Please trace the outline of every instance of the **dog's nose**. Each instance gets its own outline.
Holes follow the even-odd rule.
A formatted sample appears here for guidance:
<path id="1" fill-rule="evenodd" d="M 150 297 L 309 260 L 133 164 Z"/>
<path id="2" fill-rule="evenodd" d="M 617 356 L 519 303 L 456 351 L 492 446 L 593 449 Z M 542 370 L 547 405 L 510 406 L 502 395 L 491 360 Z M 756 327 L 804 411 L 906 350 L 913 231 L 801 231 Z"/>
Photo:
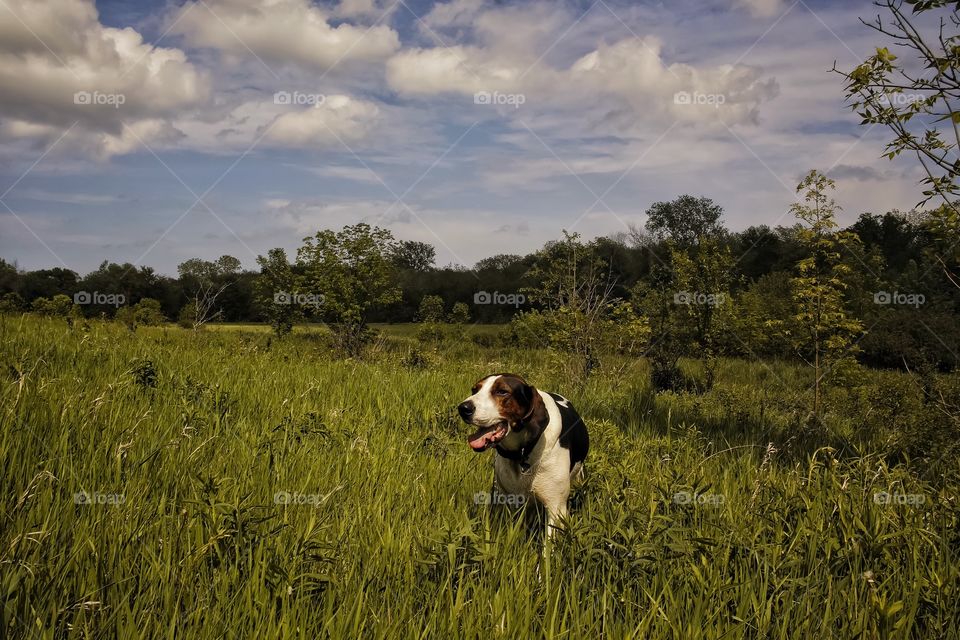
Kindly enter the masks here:
<path id="1" fill-rule="evenodd" d="M 468 421 L 473 415 L 475 411 L 475 407 L 472 401 L 467 400 L 461 403 L 458 407 L 458 411 L 463 420 Z"/>

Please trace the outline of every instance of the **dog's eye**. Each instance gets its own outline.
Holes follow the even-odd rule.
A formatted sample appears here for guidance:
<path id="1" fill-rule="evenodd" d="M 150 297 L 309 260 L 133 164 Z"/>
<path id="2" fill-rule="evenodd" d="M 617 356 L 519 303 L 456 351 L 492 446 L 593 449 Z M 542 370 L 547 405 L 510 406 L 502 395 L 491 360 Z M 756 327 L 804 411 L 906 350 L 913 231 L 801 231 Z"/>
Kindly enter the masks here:
<path id="1" fill-rule="evenodd" d="M 496 395 L 501 396 L 505 396 L 509 395 L 509 392 L 505 390 L 498 390 L 496 393 Z"/>

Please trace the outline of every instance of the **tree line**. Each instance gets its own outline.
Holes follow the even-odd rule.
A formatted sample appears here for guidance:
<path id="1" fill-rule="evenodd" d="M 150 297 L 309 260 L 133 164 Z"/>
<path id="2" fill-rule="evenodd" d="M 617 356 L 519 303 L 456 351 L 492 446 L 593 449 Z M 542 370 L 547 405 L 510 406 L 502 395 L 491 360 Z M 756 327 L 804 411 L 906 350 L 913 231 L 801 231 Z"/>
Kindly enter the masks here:
<path id="1" fill-rule="evenodd" d="M 719 355 L 809 359 L 814 367 L 836 373 L 850 357 L 874 366 L 956 368 L 960 346 L 960 295 L 948 275 L 957 272 L 957 256 L 949 251 L 942 216 L 908 212 L 864 213 L 847 229 L 837 228 L 829 178 L 813 171 L 801 183 L 792 226 L 758 226 L 733 233 L 724 226 L 722 207 L 708 198 L 683 195 L 670 202 L 656 202 L 648 209 L 646 226 L 586 242 L 572 233 L 528 255 L 495 255 L 471 267 L 435 265 L 435 249 L 428 244 L 395 239 L 389 231 L 361 223 L 308 236 L 291 260 L 280 247 L 257 259 L 259 270 L 243 270 L 237 258 L 191 259 L 179 265 L 177 278 L 162 275 L 149 267 L 105 262 L 86 276 L 64 268 L 23 271 L 0 259 L 0 309 L 9 312 L 29 311 L 72 318 L 115 318 L 132 326 L 172 320 L 194 329 L 208 322 L 269 322 L 280 336 L 302 321 L 330 324 L 343 349 L 355 353 L 369 337 L 369 323 L 509 323 L 509 335 L 516 344 L 540 344 L 580 354 L 587 374 L 607 346 L 651 356 L 662 386 L 669 387 L 677 359 L 684 356 L 712 358 Z"/>

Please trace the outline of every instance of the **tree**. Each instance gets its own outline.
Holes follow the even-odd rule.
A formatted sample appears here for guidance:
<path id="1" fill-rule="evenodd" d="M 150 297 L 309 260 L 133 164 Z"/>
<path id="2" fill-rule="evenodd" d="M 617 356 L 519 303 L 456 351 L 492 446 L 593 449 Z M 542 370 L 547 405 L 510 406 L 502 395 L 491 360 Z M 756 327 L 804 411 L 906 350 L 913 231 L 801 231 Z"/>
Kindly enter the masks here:
<path id="1" fill-rule="evenodd" d="M 479 260 L 474 267 L 474 271 L 478 272 L 489 271 L 503 271 L 516 264 L 522 261 L 524 257 L 514 254 L 499 254 Z"/>
<path id="2" fill-rule="evenodd" d="M 298 263 L 303 269 L 303 284 L 309 291 L 323 296 L 322 314 L 330 323 L 340 348 L 350 355 L 357 355 L 369 337 L 368 326 L 368 315 L 373 307 L 398 302 L 402 294 L 393 279 L 394 265 L 390 258 L 396 242 L 389 230 L 360 223 L 346 226 L 339 232 L 325 230 L 303 240 L 304 244 L 298 251 Z"/>
<path id="3" fill-rule="evenodd" d="M 405 240 L 396 242 L 389 251 L 390 261 L 398 268 L 421 272 L 430 270 L 434 266 L 436 250 L 432 245 L 421 242 Z"/>
<path id="4" fill-rule="evenodd" d="M 159 301 L 151 298 L 143 298 L 137 304 L 132 307 L 134 322 L 139 325 L 152 326 L 163 324 L 166 320 L 161 310 L 161 305 Z"/>
<path id="5" fill-rule="evenodd" d="M 960 24 L 956 3 L 938 0 L 878 0 L 875 5 L 885 10 L 886 21 L 879 15 L 871 22 L 860 20 L 866 26 L 895 43 L 905 55 L 901 58 L 885 47 L 876 48 L 875 53 L 849 73 L 833 69 L 845 78 L 848 105 L 861 116 L 863 125 L 884 125 L 893 135 L 884 154 L 891 160 L 905 152 L 915 156 L 925 173 L 922 204 L 937 197 L 943 205 L 930 213 L 934 229 L 946 231 L 947 242 L 936 248 L 946 250 L 935 258 L 952 284 L 960 287 L 955 250 L 960 226 L 955 198 L 960 194 L 957 178 L 960 173 L 960 111 L 956 107 L 960 101 Z M 925 25 L 931 25 L 931 32 L 925 32 Z"/>
<path id="6" fill-rule="evenodd" d="M 656 202 L 645 212 L 648 217 L 646 228 L 659 240 L 672 240 L 675 245 L 685 248 L 697 243 L 700 238 L 722 234 L 724 230 L 719 221 L 723 212 L 722 208 L 706 197 L 696 197 L 688 195 L 682 195 L 670 202 Z M 635 242 L 642 242 L 642 238 L 634 231 Z"/>
<path id="7" fill-rule="evenodd" d="M 299 292 L 298 280 L 283 248 L 275 248 L 268 251 L 267 256 L 257 256 L 257 262 L 261 269 L 254 285 L 256 303 L 262 310 L 277 337 L 281 337 L 291 332 L 295 323 L 303 318 L 303 311 L 301 306 L 295 303 L 293 296 Z"/>
<path id="8" fill-rule="evenodd" d="M 678 320 L 684 327 L 683 333 L 689 335 L 693 346 L 700 352 L 707 368 L 706 388 L 712 387 L 717 356 L 725 333 L 729 332 L 732 321 L 732 303 L 730 289 L 733 260 L 728 247 L 724 246 L 718 238 L 701 236 L 695 245 L 684 251 L 671 246 L 671 263 L 674 287 L 674 304 L 678 306 Z"/>
<path id="9" fill-rule="evenodd" d="M 788 330 L 797 353 L 814 371 L 814 398 L 812 416 L 822 425 L 823 403 L 823 387 L 828 380 L 846 372 L 856 365 L 854 355 L 858 350 L 856 339 L 863 334 L 863 324 L 845 310 L 844 292 L 848 288 L 845 279 L 852 271 L 842 258 L 843 250 L 860 241 L 854 233 L 838 230 L 834 217 L 839 208 L 827 192 L 834 188 L 834 182 L 816 170 L 811 170 L 796 188 L 804 194 L 804 203 L 794 203 L 790 209 L 801 223 L 798 233 L 798 240 L 806 250 L 806 256 L 797 263 L 796 274 L 791 283 L 796 309 Z"/>
<path id="10" fill-rule="evenodd" d="M 224 255 L 214 262 L 193 258 L 178 265 L 178 272 L 191 301 L 184 309 L 188 308 L 192 313 L 186 316 L 181 312 L 181 323 L 189 321 L 194 330 L 220 316 L 222 312 L 217 307 L 217 298 L 234 283 L 240 264 L 239 260 L 229 255 Z"/>
<path id="11" fill-rule="evenodd" d="M 530 274 L 537 284 L 523 289 L 533 302 L 545 306 L 551 347 L 574 354 L 579 360 L 577 375 L 587 377 L 598 364 L 599 349 L 611 327 L 610 317 L 618 301 L 612 294 L 615 284 L 608 265 L 593 252 L 593 246 L 584 244 L 577 233 L 570 233 L 564 230 L 564 240 L 549 243 L 539 252 Z"/>
<path id="12" fill-rule="evenodd" d="M 73 301 L 69 296 L 62 294 L 56 294 L 50 299 L 42 297 L 35 299 L 32 304 L 33 311 L 42 315 L 61 318 L 67 318 L 69 315 L 73 306 Z"/>
<path id="13" fill-rule="evenodd" d="M 448 318 L 448 322 L 455 325 L 466 325 L 470 320 L 470 315 L 469 306 L 463 302 L 456 302 L 453 306 Z"/>
<path id="14" fill-rule="evenodd" d="M 16 292 L 9 292 L 0 297 L 0 313 L 19 313 L 25 309 L 25 303 L 22 297 Z"/>
<path id="15" fill-rule="evenodd" d="M 427 295 L 422 298 L 418 313 L 418 318 L 421 323 L 443 323 L 445 311 L 443 297 L 436 295 Z"/>

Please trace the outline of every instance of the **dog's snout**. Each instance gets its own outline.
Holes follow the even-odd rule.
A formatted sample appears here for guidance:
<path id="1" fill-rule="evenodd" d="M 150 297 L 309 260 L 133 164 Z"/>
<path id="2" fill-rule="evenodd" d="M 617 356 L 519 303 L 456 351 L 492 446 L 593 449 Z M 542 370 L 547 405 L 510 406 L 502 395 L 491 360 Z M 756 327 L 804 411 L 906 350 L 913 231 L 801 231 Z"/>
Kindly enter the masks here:
<path id="1" fill-rule="evenodd" d="M 475 407 L 472 401 L 467 400 L 458 405 L 458 411 L 462 419 L 468 422 L 473 415 L 475 411 Z"/>

